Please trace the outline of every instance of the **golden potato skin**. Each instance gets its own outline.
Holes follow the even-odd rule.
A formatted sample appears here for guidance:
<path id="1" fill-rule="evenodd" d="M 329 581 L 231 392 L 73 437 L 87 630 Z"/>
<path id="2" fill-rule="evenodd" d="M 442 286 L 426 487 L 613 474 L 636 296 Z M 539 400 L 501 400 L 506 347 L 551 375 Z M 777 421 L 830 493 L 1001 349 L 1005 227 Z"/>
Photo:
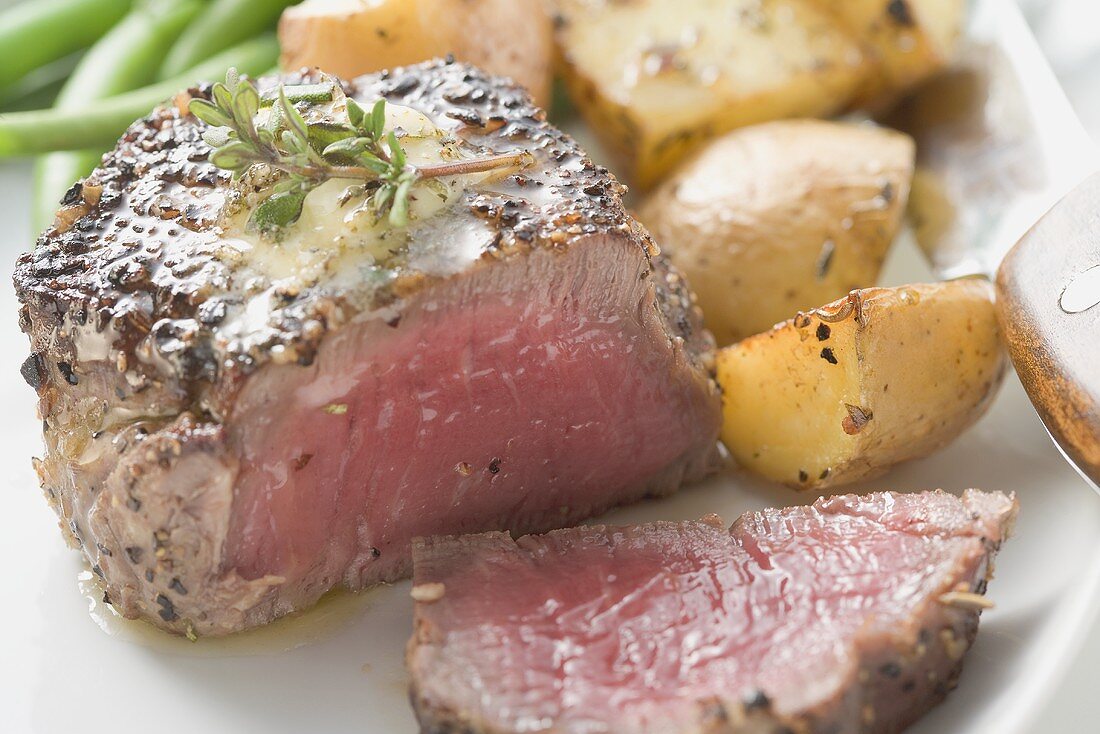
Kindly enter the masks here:
<path id="1" fill-rule="evenodd" d="M 544 106 L 550 103 L 553 66 L 553 35 L 550 18 L 538 0 L 317 0 L 309 0 L 286 10 L 279 23 L 279 37 L 282 49 L 281 67 L 288 70 L 314 66 L 344 78 L 453 54 L 456 59 L 477 65 L 494 74 L 510 77 L 530 90 L 537 103 Z"/>
<path id="2" fill-rule="evenodd" d="M 802 490 L 830 488 L 880 474 L 896 463 L 929 454 L 953 440 L 985 413 L 1004 375 L 1005 358 L 995 315 L 992 285 L 983 280 L 969 279 L 941 283 L 865 289 L 718 352 L 718 379 L 724 394 L 723 442 L 743 468 Z"/>
<path id="3" fill-rule="evenodd" d="M 713 141 L 652 193 L 639 208 L 639 218 L 649 228 L 662 248 L 687 276 L 698 297 L 707 325 L 721 346 L 732 343 L 768 328 L 798 311 L 836 299 L 854 289 L 875 284 L 887 252 L 902 222 L 913 173 L 915 145 L 907 135 L 875 126 L 810 120 L 772 122 L 743 128 Z"/>
<path id="4" fill-rule="evenodd" d="M 856 106 L 881 107 L 946 65 L 962 32 L 966 13 L 966 0 L 812 0 L 823 10 L 831 13 L 864 47 L 870 73 L 853 101 Z"/>
<path id="5" fill-rule="evenodd" d="M 620 164 L 616 171 L 641 188 L 650 188 L 703 141 L 738 127 L 780 118 L 828 116 L 844 108 L 864 76 L 860 46 L 838 27 L 836 19 L 806 0 L 547 0 L 555 13 L 556 40 L 564 76 L 573 101 Z"/>

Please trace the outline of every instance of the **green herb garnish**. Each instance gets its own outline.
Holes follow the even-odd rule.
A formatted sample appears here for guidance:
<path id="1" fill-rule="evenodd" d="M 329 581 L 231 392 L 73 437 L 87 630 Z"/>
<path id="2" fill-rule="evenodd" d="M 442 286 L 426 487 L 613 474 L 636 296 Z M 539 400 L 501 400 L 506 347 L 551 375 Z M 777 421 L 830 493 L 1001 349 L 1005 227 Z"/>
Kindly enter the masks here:
<path id="1" fill-rule="evenodd" d="M 235 179 L 257 165 L 264 165 L 286 174 L 251 214 L 248 226 L 266 234 L 293 224 L 300 216 L 307 193 L 329 179 L 345 179 L 361 182 L 378 217 L 387 216 L 392 226 L 401 227 L 408 225 L 409 197 L 417 181 L 525 166 L 533 160 L 528 153 L 493 155 L 439 164 L 416 166 L 409 164 L 397 134 L 385 131 L 385 100 L 379 99 L 369 111 L 350 98 L 346 98 L 347 121 L 306 122 L 298 105 L 315 105 L 335 100 L 336 85 L 313 84 L 279 87 L 261 98 L 254 85 L 231 68 L 224 83 L 214 84 L 211 101 L 192 99 L 189 112 L 213 128 L 203 133 L 203 139 L 214 149 L 208 158 L 215 166 L 233 172 Z M 256 117 L 263 106 L 271 106 L 270 116 L 258 127 Z"/>

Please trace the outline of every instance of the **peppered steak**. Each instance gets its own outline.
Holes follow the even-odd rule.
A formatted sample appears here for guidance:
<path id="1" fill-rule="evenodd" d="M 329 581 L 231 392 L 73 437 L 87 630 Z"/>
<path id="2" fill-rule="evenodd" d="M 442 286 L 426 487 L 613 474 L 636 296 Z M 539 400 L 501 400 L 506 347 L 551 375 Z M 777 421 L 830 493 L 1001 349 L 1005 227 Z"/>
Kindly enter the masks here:
<path id="1" fill-rule="evenodd" d="M 727 531 L 719 519 L 625 527 L 581 527 L 513 540 L 503 533 L 418 540 L 414 543 L 415 631 L 408 650 L 413 702 L 424 732 L 679 734 L 898 732 L 943 698 L 956 682 L 964 655 L 974 637 L 994 553 L 1010 530 L 1017 509 L 1013 497 L 970 490 L 961 499 L 943 492 L 834 497 L 803 507 L 746 514 Z"/>
<path id="2" fill-rule="evenodd" d="M 402 229 L 366 222 L 342 192 L 325 184 L 309 195 L 298 222 L 281 241 L 254 234 L 242 223 L 273 176 L 251 171 L 237 182 L 209 162 L 202 124 L 186 111 L 190 97 L 209 98 L 210 86 L 196 88 L 134 124 L 93 174 L 69 193 L 54 225 L 18 263 L 15 281 L 33 353 L 22 372 L 38 392 L 46 449 L 36 469 L 67 534 L 104 578 L 110 600 L 125 616 L 143 617 L 173 631 L 212 635 L 251 627 L 309 605 L 336 585 L 354 589 L 408 575 L 413 536 L 490 530 L 537 531 L 569 524 L 618 504 L 668 492 L 707 473 L 714 464 L 720 405 L 710 370 L 713 346 L 687 288 L 621 203 L 622 187 L 545 119 L 523 90 L 464 65 L 438 61 L 337 83 L 333 89 L 366 103 L 387 99 L 387 124 L 408 142 L 410 158 L 446 148 L 452 155 L 530 152 L 534 164 L 506 175 L 459 178 L 413 192 L 411 225 Z M 286 84 L 323 83 L 329 78 L 303 73 L 282 78 Z M 280 80 L 259 80 L 262 93 Z"/>

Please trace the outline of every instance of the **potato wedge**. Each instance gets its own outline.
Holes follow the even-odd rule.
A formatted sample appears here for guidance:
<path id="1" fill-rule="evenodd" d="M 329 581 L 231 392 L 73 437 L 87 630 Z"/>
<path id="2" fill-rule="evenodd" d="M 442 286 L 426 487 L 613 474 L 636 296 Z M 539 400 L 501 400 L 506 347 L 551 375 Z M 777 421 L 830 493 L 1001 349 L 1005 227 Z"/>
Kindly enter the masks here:
<path id="1" fill-rule="evenodd" d="M 952 441 L 985 412 L 1003 378 L 1005 361 L 994 311 L 992 286 L 983 280 L 968 279 L 943 283 L 857 290 L 848 296 L 719 352 L 718 379 L 724 394 L 723 441 L 743 468 L 799 489 L 822 489 L 877 475 L 898 462 L 926 455 Z"/>
<path id="2" fill-rule="evenodd" d="M 966 13 L 966 0 L 812 0 L 822 9 L 833 14 L 842 25 L 862 44 L 872 71 L 854 99 L 856 106 L 881 107 L 946 65 L 962 32 Z"/>
<path id="3" fill-rule="evenodd" d="M 308 0 L 285 10 L 278 27 L 282 50 L 281 67 L 288 70 L 314 66 L 343 78 L 453 54 L 456 59 L 478 65 L 491 73 L 510 77 L 530 91 L 538 104 L 545 106 L 550 103 L 553 66 L 553 43 L 551 21 L 538 0 L 321 0 Z"/>
<path id="4" fill-rule="evenodd" d="M 913 141 L 904 134 L 873 126 L 808 120 L 770 122 L 731 132 L 708 145 L 651 194 L 638 211 L 660 245 L 687 276 L 697 294 L 708 327 L 723 346 L 768 328 L 791 314 L 837 298 L 858 287 L 875 285 L 886 254 L 901 224 L 912 179 L 915 153 Z"/>
<path id="5" fill-rule="evenodd" d="M 566 81 L 574 102 L 621 164 L 617 171 L 642 188 L 650 187 L 706 139 L 740 126 L 781 118 L 827 116 L 845 107 L 864 74 L 860 48 L 830 15 L 815 7 L 811 0 L 667 0 L 547 0 L 555 12 L 556 38 Z"/>

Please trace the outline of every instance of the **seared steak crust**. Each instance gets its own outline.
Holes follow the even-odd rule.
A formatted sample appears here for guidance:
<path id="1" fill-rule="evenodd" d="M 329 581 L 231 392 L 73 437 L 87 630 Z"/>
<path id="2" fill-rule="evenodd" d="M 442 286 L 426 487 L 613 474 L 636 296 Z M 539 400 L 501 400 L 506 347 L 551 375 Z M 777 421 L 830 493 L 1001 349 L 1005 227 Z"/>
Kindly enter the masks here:
<path id="1" fill-rule="evenodd" d="M 462 520 L 463 529 L 545 530 L 642 496 L 665 493 L 712 470 L 719 409 L 716 386 L 710 376 L 713 343 L 685 285 L 621 203 L 622 188 L 606 170 L 594 165 L 569 137 L 549 125 L 524 91 L 467 66 L 439 61 L 341 82 L 346 94 L 369 101 L 380 96 L 423 113 L 466 146 L 489 154 L 530 150 L 537 164 L 490 185 L 471 185 L 446 213 L 413 225 L 388 255 L 358 264 L 355 279 L 338 281 L 330 271 L 287 286 L 226 243 L 232 218 L 252 203 L 264 180 L 236 184 L 208 162 L 201 123 L 185 111 L 190 97 L 209 98 L 210 86 L 192 89 L 133 125 L 92 176 L 68 192 L 56 222 L 17 263 L 15 284 L 32 353 L 22 372 L 38 393 L 47 453 L 35 467 L 67 533 L 106 581 L 109 597 L 120 611 L 178 632 L 221 635 L 302 608 L 336 585 L 358 588 L 408 573 L 407 540 L 401 531 L 346 516 L 373 511 L 364 504 L 348 510 L 348 481 L 390 487 L 396 506 L 368 499 L 381 515 L 399 511 L 415 476 L 401 484 L 390 468 L 364 466 L 361 476 L 349 470 L 371 440 L 351 441 L 334 480 L 310 451 L 289 447 L 274 460 L 291 478 L 279 497 L 307 503 L 313 485 L 333 487 L 327 522 L 346 549 L 311 546 L 258 536 L 256 526 L 278 525 L 273 518 L 249 522 L 251 511 L 295 516 L 295 507 L 267 508 L 273 436 L 252 429 L 273 424 L 314 379 L 331 388 L 350 341 L 368 339 L 378 346 L 367 358 L 381 361 L 386 346 L 441 305 L 467 298 L 505 278 L 572 270 L 573 276 L 532 290 L 581 324 L 605 312 L 632 322 L 622 347 L 645 345 L 648 369 L 669 370 L 665 395 L 679 401 L 684 440 L 624 484 L 564 502 L 560 512 L 522 498 L 537 487 L 517 478 L 519 497 L 494 515 Z M 505 482 L 510 468 L 531 469 L 546 456 L 465 477 L 466 470 L 422 484 L 442 487 L 441 508 Z M 574 288 L 606 290 L 621 302 L 587 304 L 578 316 Z M 547 319 L 517 300 L 518 287 L 496 309 L 514 304 L 517 322 L 541 324 Z M 385 425 L 388 407 L 375 416 L 346 415 L 361 432 Z M 290 391 L 267 406 L 258 403 L 273 384 Z M 462 257 L 455 256 L 450 226 L 467 237 Z M 283 76 L 286 83 L 319 81 L 315 73 Z M 554 471 L 547 486 L 572 482 L 567 471 Z M 592 263 L 601 257 L 612 265 L 597 277 Z M 323 346 L 342 334 L 322 363 Z M 346 404 L 325 406 L 337 418 Z M 261 91 L 279 80 L 261 79 Z M 430 379 L 414 370 L 408 380 Z M 262 318 L 253 314 L 262 295 Z"/>
<path id="2" fill-rule="evenodd" d="M 210 85 L 191 90 L 133 125 L 92 176 L 71 190 L 62 216 L 73 224 L 45 231 L 31 251 L 18 258 L 15 285 L 37 330 L 52 326 L 76 341 L 109 339 L 112 352 L 126 355 L 128 369 L 140 377 L 159 360 L 170 363 L 172 378 L 188 381 L 196 394 L 215 381 L 231 380 L 292 352 L 298 362 L 308 365 L 327 330 L 353 318 L 360 311 L 380 308 L 450 274 L 430 267 L 426 243 L 409 242 L 413 250 L 399 267 L 377 266 L 375 277 L 360 295 L 332 293 L 326 282 L 282 297 L 262 331 L 235 339 L 218 338 L 218 326 L 245 304 L 234 263 L 219 255 L 219 231 L 230 174 L 208 163 L 210 148 L 200 137 L 204 125 L 184 111 L 190 97 L 209 99 Z M 541 165 L 536 171 L 514 176 L 516 196 L 473 188 L 463 194 L 469 213 L 489 223 L 495 233 L 482 252 L 484 260 L 505 258 L 540 248 L 561 252 L 583 238 L 605 234 L 628 234 L 649 257 L 657 253 L 649 234 L 627 213 L 621 198 L 624 188 L 603 168 L 592 163 L 568 136 L 546 122 L 545 112 L 534 106 L 526 92 L 457 63 L 436 62 L 344 81 L 345 94 L 362 99 L 384 98 L 450 122 L 453 131 L 468 143 L 499 153 L 523 149 L 536 153 Z M 699 353 L 709 349 L 708 339 L 698 328 L 686 289 L 673 277 L 658 288 L 679 333 Z M 560 192 L 549 206 L 535 206 L 522 192 L 554 186 Z M 316 74 L 303 73 L 281 77 L 285 83 L 318 82 Z M 213 413 L 233 396 L 221 394 L 208 399 Z M 260 90 L 272 87 L 277 79 L 260 79 Z"/>

